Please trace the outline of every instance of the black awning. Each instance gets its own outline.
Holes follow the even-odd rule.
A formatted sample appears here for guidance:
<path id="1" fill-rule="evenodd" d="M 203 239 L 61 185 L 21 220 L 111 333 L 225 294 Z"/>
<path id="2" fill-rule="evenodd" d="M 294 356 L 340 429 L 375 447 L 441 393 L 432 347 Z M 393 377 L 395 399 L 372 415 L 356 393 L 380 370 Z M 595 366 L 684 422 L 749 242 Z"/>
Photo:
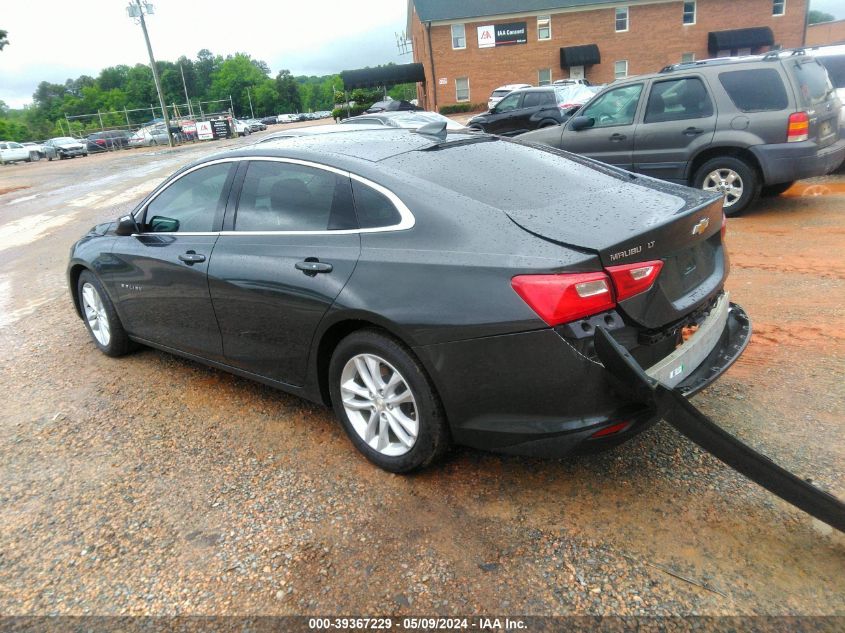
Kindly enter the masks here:
<path id="1" fill-rule="evenodd" d="M 561 68 L 566 68 L 574 66 L 583 66 L 601 63 L 599 49 L 596 44 L 590 44 L 577 46 L 565 47 L 560 49 Z"/>
<path id="2" fill-rule="evenodd" d="M 774 43 L 773 33 L 770 27 L 753 27 L 749 28 L 712 32 L 708 33 L 708 49 L 710 54 L 715 55 L 721 50 L 731 50 L 743 48 L 755 48 L 763 46 L 772 46 Z"/>
<path id="3" fill-rule="evenodd" d="M 404 83 L 425 82 L 424 66 L 420 63 L 403 64 L 343 71 L 340 73 L 345 89 L 349 89 L 379 86 L 387 86 Z"/>

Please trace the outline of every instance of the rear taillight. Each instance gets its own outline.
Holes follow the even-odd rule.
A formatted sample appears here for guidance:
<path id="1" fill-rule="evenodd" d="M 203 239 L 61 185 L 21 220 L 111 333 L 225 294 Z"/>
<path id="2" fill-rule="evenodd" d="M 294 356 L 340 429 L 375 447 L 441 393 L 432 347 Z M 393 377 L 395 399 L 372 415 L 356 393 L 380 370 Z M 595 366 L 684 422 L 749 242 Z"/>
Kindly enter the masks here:
<path id="1" fill-rule="evenodd" d="M 796 112 L 789 115 L 787 133 L 787 142 L 799 142 L 808 140 L 809 124 L 809 115 L 805 112 Z"/>
<path id="2" fill-rule="evenodd" d="M 611 309 L 615 306 L 612 288 L 608 276 L 602 272 L 574 273 L 543 275 L 520 275 L 512 279 L 512 287 L 527 304 L 551 327 Z"/>
<path id="3" fill-rule="evenodd" d="M 583 104 L 569 103 L 561 103 L 557 106 L 562 110 L 567 110 L 571 108 L 579 107 Z"/>
<path id="4" fill-rule="evenodd" d="M 592 434 L 589 438 L 600 438 L 618 434 L 627 430 L 631 427 L 632 423 L 631 421 L 624 421 L 604 428 Z"/>
<path id="5" fill-rule="evenodd" d="M 662 269 L 663 262 L 659 260 L 608 267 L 606 269 L 610 274 L 614 284 L 618 301 L 622 301 L 646 291 L 651 287 Z"/>

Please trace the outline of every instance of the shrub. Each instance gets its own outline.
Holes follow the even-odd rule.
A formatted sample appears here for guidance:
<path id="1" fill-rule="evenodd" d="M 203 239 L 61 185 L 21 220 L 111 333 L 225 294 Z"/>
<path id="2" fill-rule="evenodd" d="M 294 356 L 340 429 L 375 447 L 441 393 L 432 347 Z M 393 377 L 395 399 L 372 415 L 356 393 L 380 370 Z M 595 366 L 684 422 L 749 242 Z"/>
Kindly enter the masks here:
<path id="1" fill-rule="evenodd" d="M 445 115 L 459 113 L 473 112 L 486 110 L 487 108 L 485 104 L 459 103 L 461 104 L 452 104 L 439 107 L 439 113 Z"/>

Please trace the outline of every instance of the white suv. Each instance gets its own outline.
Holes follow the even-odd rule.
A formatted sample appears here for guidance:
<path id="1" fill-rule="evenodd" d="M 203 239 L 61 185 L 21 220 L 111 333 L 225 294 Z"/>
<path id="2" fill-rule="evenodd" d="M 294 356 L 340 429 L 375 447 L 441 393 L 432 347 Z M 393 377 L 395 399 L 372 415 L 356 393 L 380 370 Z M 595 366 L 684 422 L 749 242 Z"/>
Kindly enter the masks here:
<path id="1" fill-rule="evenodd" d="M 492 108 L 508 94 L 513 90 L 533 87 L 529 84 L 509 84 L 498 87 L 494 90 L 488 100 L 488 109 L 492 110 Z"/>
<path id="2" fill-rule="evenodd" d="M 28 148 L 17 142 L 5 141 L 0 141 L 0 164 L 4 164 L 19 161 L 24 161 L 31 162 L 40 158 L 40 153 L 35 149 Z"/>

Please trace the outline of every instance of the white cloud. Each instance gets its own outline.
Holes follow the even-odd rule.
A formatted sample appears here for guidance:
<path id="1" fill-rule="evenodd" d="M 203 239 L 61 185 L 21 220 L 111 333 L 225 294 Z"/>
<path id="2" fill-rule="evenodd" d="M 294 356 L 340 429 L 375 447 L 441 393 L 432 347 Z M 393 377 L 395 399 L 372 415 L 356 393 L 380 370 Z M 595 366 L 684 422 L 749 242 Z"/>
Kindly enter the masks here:
<path id="1" fill-rule="evenodd" d="M 193 58 L 202 47 L 216 54 L 247 53 L 268 63 L 274 73 L 284 67 L 296 74 L 321 74 L 393 61 L 399 63 L 413 61 L 407 56 L 398 58 L 393 33 L 404 29 L 406 4 L 400 0 L 372 0 L 353 2 L 346 0 L 322 0 L 318 2 L 239 0 L 205 0 L 201 3 L 185 0 L 159 0 L 154 2 L 155 14 L 147 20 L 156 59 L 173 60 L 183 54 Z M 15 2 L 0 0 L 3 4 L 0 26 L 9 32 L 9 44 L 0 54 L 0 98 L 13 108 L 29 102 L 37 84 L 43 80 L 58 82 L 84 74 L 96 76 L 102 68 L 118 64 L 149 63 L 140 27 L 126 16 L 126 0 L 96 0 Z"/>

